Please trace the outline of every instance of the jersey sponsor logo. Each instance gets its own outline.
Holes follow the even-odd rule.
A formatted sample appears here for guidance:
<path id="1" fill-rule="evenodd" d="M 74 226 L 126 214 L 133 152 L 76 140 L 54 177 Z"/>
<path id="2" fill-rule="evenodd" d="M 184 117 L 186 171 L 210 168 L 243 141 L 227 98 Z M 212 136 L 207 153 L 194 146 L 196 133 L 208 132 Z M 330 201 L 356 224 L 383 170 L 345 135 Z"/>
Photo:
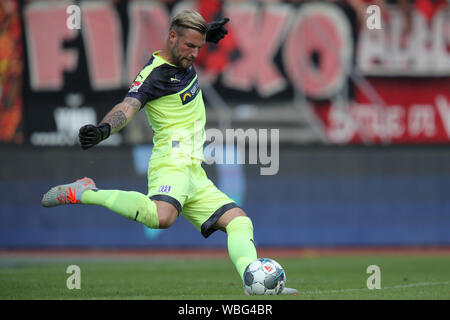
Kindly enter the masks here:
<path id="1" fill-rule="evenodd" d="M 176 78 L 176 75 L 175 77 L 171 77 L 170 80 L 173 82 L 180 82 L 180 80 Z"/>
<path id="2" fill-rule="evenodd" d="M 140 87 L 142 84 L 142 82 L 137 81 L 133 82 L 130 86 L 130 88 L 128 92 L 137 92 Z"/>
<path id="3" fill-rule="evenodd" d="M 188 99 L 192 97 L 192 95 L 191 94 L 187 92 L 187 93 L 184 94 L 182 99 L 184 103 L 187 99 Z"/>
<path id="4" fill-rule="evenodd" d="M 169 193 L 171 189 L 171 186 L 167 185 L 161 185 L 158 190 L 158 192 L 165 193 Z"/>
<path id="5" fill-rule="evenodd" d="M 200 90 L 198 80 L 197 78 L 194 82 L 187 90 L 180 94 L 180 96 L 183 105 L 188 103 L 192 101 L 197 95 Z"/>

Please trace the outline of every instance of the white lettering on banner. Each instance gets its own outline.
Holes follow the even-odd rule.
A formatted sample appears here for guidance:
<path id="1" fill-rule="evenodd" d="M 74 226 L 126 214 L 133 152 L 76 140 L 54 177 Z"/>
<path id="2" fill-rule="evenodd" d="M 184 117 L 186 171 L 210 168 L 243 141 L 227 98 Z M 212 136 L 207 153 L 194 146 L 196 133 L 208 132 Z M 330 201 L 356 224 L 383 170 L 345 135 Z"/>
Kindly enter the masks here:
<path id="1" fill-rule="evenodd" d="M 328 117 L 328 121 L 327 134 L 330 142 L 338 144 L 346 143 L 350 141 L 354 135 L 356 130 L 355 123 L 352 118 L 348 115 L 348 111 L 338 107 L 332 107 L 329 112 Z"/>
<path id="2" fill-rule="evenodd" d="M 283 61 L 292 84 L 301 92 L 309 96 L 320 98 L 330 97 L 341 90 L 347 79 L 352 63 L 353 43 L 351 39 L 351 27 L 341 10 L 334 6 L 324 3 L 307 3 L 298 9 L 295 19 L 290 29 L 283 52 Z"/>
<path id="3" fill-rule="evenodd" d="M 437 12 L 429 26 L 423 16 L 417 12 L 413 12 L 413 29 L 409 35 L 404 35 L 404 19 L 399 9 L 389 6 L 389 27 L 377 30 L 362 29 L 359 38 L 357 50 L 357 65 L 365 75 L 416 75 L 421 76 L 450 75 L 450 52 L 447 48 L 450 44 L 450 21 L 447 17 L 450 13 L 450 6 Z"/>
<path id="4" fill-rule="evenodd" d="M 88 123 L 96 123 L 96 117 L 94 109 L 90 107 L 86 107 L 74 109 L 69 108 L 65 107 L 57 107 L 54 111 L 54 117 L 58 132 L 77 133 L 80 127 Z"/>
<path id="5" fill-rule="evenodd" d="M 227 5 L 225 10 L 226 12 L 225 16 L 230 17 L 229 25 L 238 42 L 239 48 L 242 53 L 242 57 L 230 65 L 224 73 L 224 84 L 231 88 L 236 88 L 245 91 L 250 91 L 254 86 L 262 97 L 270 96 L 284 90 L 287 86 L 286 81 L 277 68 L 274 62 L 274 56 L 280 45 L 288 18 L 290 11 L 290 6 L 282 4 L 264 6 L 262 10 L 259 9 L 259 5 L 255 3 L 247 3 L 244 5 L 240 4 L 236 5 Z"/>
<path id="6" fill-rule="evenodd" d="M 127 43 L 126 54 L 126 61 L 127 75 L 124 84 L 128 85 L 130 81 L 133 81 L 142 68 L 148 61 L 154 51 L 163 48 L 165 40 L 167 36 L 165 30 L 168 30 L 170 22 L 169 14 L 163 5 L 155 1 L 143 2 L 134 1 L 129 3 L 128 12 L 129 21 L 130 21 Z"/>
<path id="7" fill-rule="evenodd" d="M 424 105 L 418 104 L 412 106 L 409 111 L 408 124 L 409 135 L 413 137 L 423 134 L 428 137 L 431 137 L 435 135 L 437 130 L 436 128 L 435 111 L 432 105 Z"/>
<path id="8" fill-rule="evenodd" d="M 25 39 L 27 42 L 27 51 L 29 64 L 30 82 L 32 89 L 37 91 L 52 90 L 61 90 L 64 84 L 64 72 L 71 72 L 77 67 L 78 53 L 77 49 L 67 49 L 63 48 L 63 42 L 74 39 L 78 32 L 78 29 L 71 29 L 67 28 L 66 23 L 67 16 L 66 9 L 69 2 L 60 3 L 56 2 L 47 3 L 37 2 L 33 2 L 26 5 L 24 15 Z"/>
<path id="9" fill-rule="evenodd" d="M 287 89 L 289 82 L 298 90 L 314 98 L 328 98 L 343 88 L 352 65 L 353 44 L 350 22 L 339 7 L 330 3 L 306 3 L 300 6 L 283 3 L 277 3 L 258 5 L 245 2 L 231 5 L 225 2 L 225 14 L 230 16 L 229 29 L 237 43 L 241 56 L 227 65 L 222 80 L 225 87 L 245 92 L 254 89 L 260 97 L 270 97 Z M 117 12 L 108 4 L 91 4 L 86 1 L 81 3 L 83 28 L 79 29 L 83 36 L 90 80 L 94 90 L 125 88 L 148 60 L 152 52 L 162 47 L 167 36 L 170 14 L 166 7 L 156 2 L 132 2 L 128 3 L 129 27 L 125 51 L 121 39 L 121 25 Z M 390 18 L 381 29 L 362 28 L 359 35 L 356 62 L 358 67 L 365 75 L 395 75 L 450 76 L 450 22 L 448 18 L 450 7 L 448 6 L 437 12 L 429 26 L 418 12 L 413 13 L 413 31 L 405 36 L 402 14 L 394 7 L 389 7 Z M 78 29 L 68 29 L 66 8 L 74 1 L 63 2 L 31 2 L 24 5 L 24 22 L 32 90 L 38 91 L 63 89 L 65 73 L 74 72 L 78 63 L 78 49 L 63 48 L 64 42 L 75 39 Z M 281 50 L 282 67 L 274 61 Z M 108 26 L 106 31 L 102 31 L 98 26 Z M 283 77 L 280 67 L 284 69 L 287 78 Z M 122 53 L 126 52 L 124 61 Z M 122 76 L 124 68 L 126 76 Z"/>
<path id="10" fill-rule="evenodd" d="M 78 94 L 69 94 L 66 98 L 67 107 L 56 107 L 54 110 L 54 118 L 57 130 L 54 132 L 35 132 L 31 134 L 30 141 L 32 145 L 39 146 L 73 146 L 78 144 L 78 135 L 80 127 L 87 124 L 96 124 L 97 120 L 96 113 L 94 108 L 85 106 L 81 107 L 82 101 L 82 96 Z M 122 136 L 119 134 L 115 134 L 110 136 L 107 140 L 102 141 L 101 145 L 119 145 L 122 140 Z"/>
<path id="11" fill-rule="evenodd" d="M 450 138 L 450 101 L 447 101 L 446 97 L 442 95 L 438 95 L 435 100 L 436 105 L 442 122 L 446 133 L 448 138 Z"/>
<path id="12" fill-rule="evenodd" d="M 397 137 L 402 134 L 403 134 L 404 130 L 399 124 L 399 118 L 404 116 L 403 110 L 398 106 L 391 106 L 383 112 L 379 109 L 372 105 L 366 104 L 356 104 L 351 107 L 351 115 L 356 125 L 356 131 L 363 135 L 365 138 L 374 139 L 380 137 L 384 134 L 386 134 L 390 137 Z"/>
<path id="13" fill-rule="evenodd" d="M 348 111 L 341 108 L 333 107 L 329 109 L 327 134 L 331 142 L 336 143 L 348 143 L 357 135 L 362 135 L 372 141 L 380 138 L 383 134 L 387 134 L 391 139 L 412 138 L 420 137 L 427 138 L 435 138 L 438 132 L 437 125 L 439 115 L 444 124 L 448 136 L 450 137 L 450 106 L 444 96 L 438 96 L 436 99 L 436 109 L 433 105 L 427 104 L 412 104 L 409 108 L 399 105 L 390 105 L 384 110 L 369 104 L 354 104 L 349 107 Z"/>
<path id="14" fill-rule="evenodd" d="M 390 106 L 389 111 L 387 114 L 387 118 L 386 120 L 388 125 L 389 131 L 391 138 L 399 138 L 403 136 L 406 130 L 406 126 L 405 125 L 404 120 L 406 116 L 406 112 L 404 108 L 400 106 Z"/>
<path id="15" fill-rule="evenodd" d="M 121 37 L 121 32 L 116 11 L 110 2 L 91 2 L 83 1 L 81 5 L 83 16 L 83 32 L 82 32 L 87 59 L 90 82 L 94 90 L 111 89 L 117 88 L 122 86 L 122 63 L 123 59 L 122 54 L 123 47 Z"/>

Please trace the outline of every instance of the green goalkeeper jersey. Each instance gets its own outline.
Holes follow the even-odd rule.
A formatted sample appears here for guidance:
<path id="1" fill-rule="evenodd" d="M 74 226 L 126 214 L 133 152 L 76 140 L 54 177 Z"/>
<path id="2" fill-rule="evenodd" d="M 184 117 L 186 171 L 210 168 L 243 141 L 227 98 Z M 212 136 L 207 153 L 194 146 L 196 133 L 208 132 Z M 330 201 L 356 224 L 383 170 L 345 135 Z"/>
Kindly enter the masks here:
<path id="1" fill-rule="evenodd" d="M 205 109 L 197 74 L 194 67 L 182 68 L 169 63 L 160 56 L 158 51 L 156 51 L 131 85 L 126 96 L 138 99 L 142 104 L 141 109 L 145 108 L 149 123 L 154 131 L 153 141 L 154 145 L 152 158 L 156 158 L 166 156 L 174 152 L 185 157 L 203 162 L 203 146 L 205 139 L 205 124 L 206 120 Z"/>

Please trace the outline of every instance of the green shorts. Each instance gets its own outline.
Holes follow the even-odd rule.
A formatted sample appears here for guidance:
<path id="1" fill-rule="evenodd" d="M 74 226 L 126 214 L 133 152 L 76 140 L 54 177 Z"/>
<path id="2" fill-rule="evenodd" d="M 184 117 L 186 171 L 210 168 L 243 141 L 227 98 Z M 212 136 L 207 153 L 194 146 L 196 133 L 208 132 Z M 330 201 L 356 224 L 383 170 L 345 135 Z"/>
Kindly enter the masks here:
<path id="1" fill-rule="evenodd" d="M 216 187 L 212 181 L 208 178 L 200 162 L 193 162 L 185 164 L 174 163 L 170 156 L 165 157 L 151 158 L 149 162 L 148 175 L 148 196 L 153 200 L 165 201 L 175 206 L 180 214 L 193 224 L 198 231 L 206 238 L 217 230 L 213 226 L 222 215 L 230 209 L 238 206 L 234 201 Z"/>

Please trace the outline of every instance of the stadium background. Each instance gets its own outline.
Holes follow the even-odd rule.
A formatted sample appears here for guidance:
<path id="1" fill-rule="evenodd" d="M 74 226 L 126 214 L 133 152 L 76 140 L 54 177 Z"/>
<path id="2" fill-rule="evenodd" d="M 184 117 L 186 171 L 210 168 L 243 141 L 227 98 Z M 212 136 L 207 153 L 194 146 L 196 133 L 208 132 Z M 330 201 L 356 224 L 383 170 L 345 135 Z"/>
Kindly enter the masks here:
<path id="1" fill-rule="evenodd" d="M 146 164 L 151 151 L 152 132 L 142 111 L 121 134 L 88 151 L 82 151 L 75 140 L 79 127 L 90 122 L 98 122 L 111 107 L 122 99 L 129 85 L 152 51 L 161 48 L 170 16 L 182 7 L 195 6 L 208 21 L 225 16 L 230 17 L 229 36 L 217 46 L 205 46 L 197 66 L 207 107 L 207 128 L 280 128 L 280 163 L 278 175 L 260 176 L 260 165 L 209 165 L 204 167 L 212 180 L 240 204 L 254 221 L 256 246 L 264 247 L 415 246 L 448 246 L 450 242 L 450 149 L 450 9 L 447 1 L 412 1 L 411 29 L 406 28 L 407 14 L 395 3 L 388 3 L 382 15 L 382 30 L 368 30 L 363 14 L 344 1 L 193 1 L 1 1 L 0 9 L 0 248 L 133 248 L 226 247 L 225 235 L 218 232 L 206 240 L 182 217 L 169 230 L 151 230 L 99 207 L 73 206 L 45 209 L 40 206 L 41 195 L 51 186 L 87 176 L 94 178 L 99 187 L 147 192 Z M 73 3 L 81 7 L 81 30 L 66 28 L 67 7 Z"/>

